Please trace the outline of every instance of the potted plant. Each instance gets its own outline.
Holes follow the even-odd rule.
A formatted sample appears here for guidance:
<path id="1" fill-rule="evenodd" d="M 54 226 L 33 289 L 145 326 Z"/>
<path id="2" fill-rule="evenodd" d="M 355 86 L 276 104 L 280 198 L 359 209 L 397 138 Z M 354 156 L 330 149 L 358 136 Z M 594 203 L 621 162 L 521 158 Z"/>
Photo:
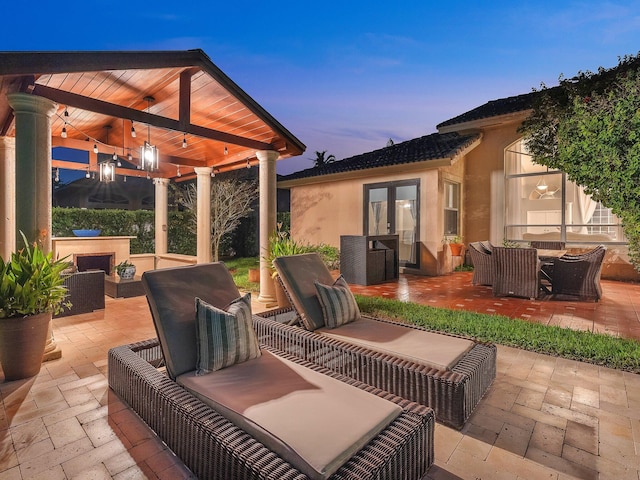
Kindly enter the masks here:
<path id="1" fill-rule="evenodd" d="M 70 307 L 70 303 L 65 301 L 67 290 L 63 283 L 64 277 L 61 272 L 69 266 L 65 258 L 54 261 L 52 252 L 45 254 L 37 244 L 30 245 L 24 234 L 20 232 L 26 246 L 16 252 L 6 261 L 0 257 L 0 359 L 6 380 L 14 380 L 31 377 L 39 373 L 46 343 L 49 324 L 53 315 L 61 312 L 63 306 Z"/>
<path id="2" fill-rule="evenodd" d="M 119 263 L 115 268 L 116 272 L 122 280 L 129 280 L 134 278 L 136 271 L 136 266 L 127 260 L 126 260 Z"/>
<path id="3" fill-rule="evenodd" d="M 443 239 L 443 243 L 448 245 L 452 256 L 460 256 L 464 245 L 463 241 L 461 236 L 457 235 L 446 235 Z"/>
<path id="4" fill-rule="evenodd" d="M 305 245 L 299 243 L 292 239 L 289 232 L 281 230 L 282 224 L 278 222 L 277 229 L 270 235 L 269 242 L 269 249 L 267 253 L 264 257 L 270 269 L 275 286 L 276 299 L 280 308 L 285 308 L 290 307 L 290 303 L 277 277 L 277 273 L 273 267 L 273 261 L 276 257 L 294 255 L 308 252 L 309 248 Z"/>

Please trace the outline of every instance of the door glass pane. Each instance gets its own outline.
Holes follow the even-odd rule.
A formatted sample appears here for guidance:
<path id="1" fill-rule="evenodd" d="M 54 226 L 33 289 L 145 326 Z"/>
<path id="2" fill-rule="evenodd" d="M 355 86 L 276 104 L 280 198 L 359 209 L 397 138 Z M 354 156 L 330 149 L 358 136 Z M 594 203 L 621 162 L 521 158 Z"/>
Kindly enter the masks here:
<path id="1" fill-rule="evenodd" d="M 367 235 L 382 235 L 388 233 L 387 213 L 388 197 L 388 188 L 374 188 L 369 190 L 368 221 L 369 230 Z"/>
<path id="2" fill-rule="evenodd" d="M 416 264 L 416 243 L 415 241 L 417 230 L 417 186 L 414 185 L 396 187 L 395 216 L 395 232 L 399 237 L 399 260 L 401 264 Z"/>

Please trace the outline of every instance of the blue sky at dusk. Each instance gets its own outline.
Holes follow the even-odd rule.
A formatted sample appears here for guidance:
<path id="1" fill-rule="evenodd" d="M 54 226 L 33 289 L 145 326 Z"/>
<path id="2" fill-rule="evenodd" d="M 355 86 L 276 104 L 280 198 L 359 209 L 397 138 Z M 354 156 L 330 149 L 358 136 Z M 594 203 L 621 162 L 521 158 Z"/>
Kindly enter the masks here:
<path id="1" fill-rule="evenodd" d="M 313 166 L 314 151 L 326 150 L 340 159 L 384 147 L 390 137 L 396 143 L 436 131 L 436 124 L 492 100 L 528 92 L 542 82 L 555 86 L 560 74 L 571 77 L 579 71 L 615 66 L 619 57 L 640 52 L 640 1 L 534 1 L 450 2 L 420 1 L 380 2 L 375 1 L 275 2 L 171 2 L 160 0 L 146 3 L 113 1 L 71 2 L 44 2 L 6 14 L 0 50 L 176 50 L 201 48 L 222 70 L 308 147 L 303 156 L 278 162 L 278 172 L 284 174 Z"/>

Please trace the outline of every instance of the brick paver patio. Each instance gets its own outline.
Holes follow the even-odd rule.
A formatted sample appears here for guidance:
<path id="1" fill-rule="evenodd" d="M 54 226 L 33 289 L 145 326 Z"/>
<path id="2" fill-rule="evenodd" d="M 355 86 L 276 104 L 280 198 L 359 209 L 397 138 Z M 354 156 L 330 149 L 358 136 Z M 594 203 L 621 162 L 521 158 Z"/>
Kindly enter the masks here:
<path id="1" fill-rule="evenodd" d="M 427 479 L 640 479 L 640 376 L 593 365 L 498 346 L 498 377 L 466 426 L 460 432 L 437 424 L 435 438 L 436 462 L 427 475 Z M 106 299 L 106 310 L 54 320 L 55 336 L 64 353 L 62 359 L 46 363 L 37 377 L 23 381 L 0 383 L 0 479 L 170 479 L 191 478 L 188 470 L 120 400 L 107 390 L 106 355 L 110 347 L 156 336 L 144 296 L 125 299 Z M 471 286 L 468 272 L 435 278 L 403 276 L 398 283 L 353 289 L 359 293 L 391 296 L 432 305 L 501 313 L 524 319 L 639 338 L 640 285 L 603 281 L 604 296 L 600 303 L 548 299 L 532 300 L 493 298 L 489 288 Z"/>

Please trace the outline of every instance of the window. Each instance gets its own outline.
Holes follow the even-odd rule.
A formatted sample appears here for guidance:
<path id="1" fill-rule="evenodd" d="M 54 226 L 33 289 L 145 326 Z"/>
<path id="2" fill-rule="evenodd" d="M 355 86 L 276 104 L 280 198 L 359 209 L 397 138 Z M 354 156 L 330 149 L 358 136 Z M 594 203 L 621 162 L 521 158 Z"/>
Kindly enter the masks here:
<path id="1" fill-rule="evenodd" d="M 444 235 L 459 235 L 459 215 L 460 193 L 460 187 L 458 183 L 444 182 Z"/>
<path id="2" fill-rule="evenodd" d="M 620 221 L 611 211 L 585 193 L 584 188 L 567 179 L 566 174 L 557 170 L 550 170 L 546 167 L 534 164 L 521 139 L 506 149 L 505 154 L 505 239 L 521 241 L 542 240 L 558 240 L 570 243 L 607 242 L 624 242 Z"/>

